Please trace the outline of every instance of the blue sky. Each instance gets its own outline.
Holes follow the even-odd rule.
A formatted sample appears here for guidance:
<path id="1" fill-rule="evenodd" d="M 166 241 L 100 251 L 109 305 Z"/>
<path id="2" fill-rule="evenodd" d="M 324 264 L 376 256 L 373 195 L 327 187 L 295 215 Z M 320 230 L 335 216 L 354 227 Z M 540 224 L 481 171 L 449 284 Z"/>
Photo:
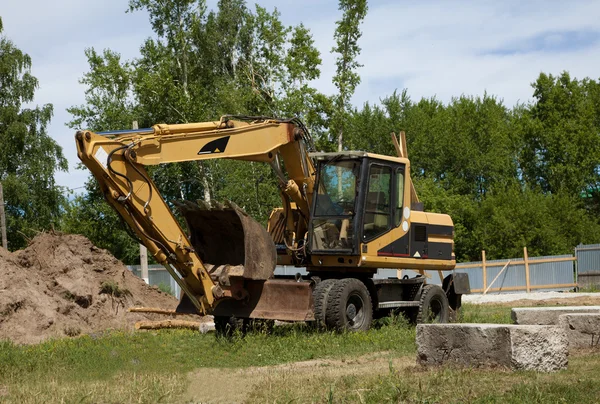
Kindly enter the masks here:
<path id="1" fill-rule="evenodd" d="M 369 11 L 362 27 L 360 70 L 362 81 L 353 98 L 354 105 L 378 101 L 395 90 L 406 88 L 413 100 L 434 96 L 448 102 L 452 96 L 493 94 L 510 106 L 516 103 L 529 101 L 532 93 L 530 85 L 541 71 L 557 74 L 566 69 L 575 77 L 600 78 L 600 4 L 599 0 L 543 1 L 410 0 L 390 1 L 369 1 Z M 64 125 L 71 119 L 65 108 L 84 102 L 84 88 L 77 81 L 88 68 L 84 54 L 84 48 L 93 47 L 99 50 L 109 48 L 122 54 L 124 59 L 136 58 L 141 41 L 152 34 L 146 15 L 142 12 L 126 13 L 128 0 L 28 0 L 2 0 L 0 11 L 4 26 L 4 34 L 32 57 L 34 74 L 41 83 L 34 102 L 38 104 L 52 103 L 56 111 L 48 133 L 62 146 L 70 167 L 69 173 L 57 173 L 58 184 L 73 188 L 81 187 L 88 175 L 86 171 L 74 169 L 77 163 L 72 130 Z M 336 90 L 330 81 L 335 71 L 335 56 L 330 53 L 336 21 L 340 17 L 336 1 L 254 0 L 270 10 L 277 6 L 284 24 L 293 25 L 301 23 L 311 29 L 323 60 L 321 77 L 314 84 L 320 91 L 330 94 Z M 209 0 L 208 7 L 214 7 L 217 0 Z"/>

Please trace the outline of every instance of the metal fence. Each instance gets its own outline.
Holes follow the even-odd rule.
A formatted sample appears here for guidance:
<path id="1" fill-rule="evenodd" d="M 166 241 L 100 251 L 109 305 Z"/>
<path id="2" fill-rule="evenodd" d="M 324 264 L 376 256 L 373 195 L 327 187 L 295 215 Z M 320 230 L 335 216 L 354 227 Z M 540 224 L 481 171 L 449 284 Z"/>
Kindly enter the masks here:
<path id="1" fill-rule="evenodd" d="M 574 255 L 567 255 L 532 257 L 528 257 L 526 248 L 523 257 L 500 260 L 486 260 L 484 250 L 482 254 L 482 261 L 461 263 L 457 264 L 455 272 L 468 274 L 470 282 L 472 293 L 494 292 L 499 293 L 506 293 L 524 291 L 563 291 L 573 289 L 578 286 L 583 287 L 600 287 L 600 244 L 593 245 L 581 245 L 576 248 Z M 178 297 L 180 293 L 180 287 L 164 268 L 160 265 L 149 265 L 149 284 L 159 286 Z M 382 279 L 406 275 L 412 278 L 416 272 L 407 270 L 385 269 L 379 269 L 374 278 Z M 289 266 L 277 266 L 275 274 L 284 275 L 307 274 L 306 269 Z M 429 283 L 441 285 L 441 277 L 446 276 L 447 272 L 441 273 L 437 271 L 423 271 Z M 141 275 L 140 265 L 127 266 L 137 276 Z"/>
<path id="2" fill-rule="evenodd" d="M 581 245 L 576 247 L 575 252 L 577 260 L 577 283 L 582 288 L 600 288 L 600 244 L 595 244 L 593 245 Z"/>

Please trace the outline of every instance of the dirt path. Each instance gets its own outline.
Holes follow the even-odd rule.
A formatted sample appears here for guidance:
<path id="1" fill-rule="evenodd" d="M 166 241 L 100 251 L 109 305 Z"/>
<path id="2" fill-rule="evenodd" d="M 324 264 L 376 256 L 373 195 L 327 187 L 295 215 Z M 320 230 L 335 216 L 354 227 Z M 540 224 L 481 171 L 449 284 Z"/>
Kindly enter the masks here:
<path id="1" fill-rule="evenodd" d="M 373 375 L 384 374 L 390 371 L 390 360 L 394 370 L 405 369 L 415 365 L 414 357 L 392 358 L 392 354 L 388 352 L 377 352 L 356 358 L 339 360 L 327 359 L 314 360 L 262 367 L 254 367 L 241 369 L 205 368 L 194 371 L 188 375 L 189 386 L 183 401 L 198 403 L 238 403 L 245 402 L 248 396 L 255 388 L 283 382 L 287 384 L 308 384 L 315 379 L 334 378 L 344 376 L 366 374 Z"/>

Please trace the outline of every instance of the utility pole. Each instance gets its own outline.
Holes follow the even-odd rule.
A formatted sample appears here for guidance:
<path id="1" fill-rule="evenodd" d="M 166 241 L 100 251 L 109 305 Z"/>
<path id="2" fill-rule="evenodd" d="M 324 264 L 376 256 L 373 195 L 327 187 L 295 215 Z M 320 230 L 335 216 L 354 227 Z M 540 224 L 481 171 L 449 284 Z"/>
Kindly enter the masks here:
<path id="1" fill-rule="evenodd" d="M 140 257 L 141 273 L 141 277 L 148 285 L 149 283 L 148 262 L 147 251 L 147 247 L 142 244 L 140 244 Z M 133 121 L 132 129 L 137 130 L 138 128 L 138 123 L 137 121 Z"/>
<path id="2" fill-rule="evenodd" d="M 2 247 L 7 250 L 7 244 L 6 223 L 3 193 L 2 183 L 0 183 L 0 227 L 2 243 Z"/>

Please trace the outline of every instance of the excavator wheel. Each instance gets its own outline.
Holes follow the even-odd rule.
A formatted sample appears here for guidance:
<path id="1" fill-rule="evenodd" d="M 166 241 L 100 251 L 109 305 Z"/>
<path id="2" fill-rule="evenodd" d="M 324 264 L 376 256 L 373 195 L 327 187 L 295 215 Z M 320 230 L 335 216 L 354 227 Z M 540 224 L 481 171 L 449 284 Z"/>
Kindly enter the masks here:
<path id="1" fill-rule="evenodd" d="M 328 296 L 332 288 L 337 281 L 336 279 L 327 279 L 318 283 L 315 287 L 313 293 L 314 310 L 315 320 L 314 325 L 319 328 L 326 327 L 326 310 L 327 306 Z"/>
<path id="2" fill-rule="evenodd" d="M 214 316 L 215 330 L 215 334 L 217 338 L 223 338 L 230 339 L 237 335 L 243 336 L 245 334 L 245 330 L 244 319 L 237 318 L 233 316 Z"/>
<path id="3" fill-rule="evenodd" d="M 250 332 L 259 333 L 271 334 L 273 332 L 275 324 L 275 320 L 263 319 L 245 319 L 244 324 L 244 332 L 246 333 Z"/>
<path id="4" fill-rule="evenodd" d="M 353 278 L 348 278 L 340 280 L 336 280 L 331 289 L 328 296 L 326 311 L 326 322 L 327 326 L 338 331 L 365 331 L 369 329 L 373 318 L 372 301 L 368 290 L 364 283 L 357 279 Z"/>
<path id="5" fill-rule="evenodd" d="M 440 286 L 428 284 L 423 286 L 421 294 L 420 303 L 416 319 L 416 323 L 447 323 L 449 320 L 449 303 L 446 294 Z"/>

